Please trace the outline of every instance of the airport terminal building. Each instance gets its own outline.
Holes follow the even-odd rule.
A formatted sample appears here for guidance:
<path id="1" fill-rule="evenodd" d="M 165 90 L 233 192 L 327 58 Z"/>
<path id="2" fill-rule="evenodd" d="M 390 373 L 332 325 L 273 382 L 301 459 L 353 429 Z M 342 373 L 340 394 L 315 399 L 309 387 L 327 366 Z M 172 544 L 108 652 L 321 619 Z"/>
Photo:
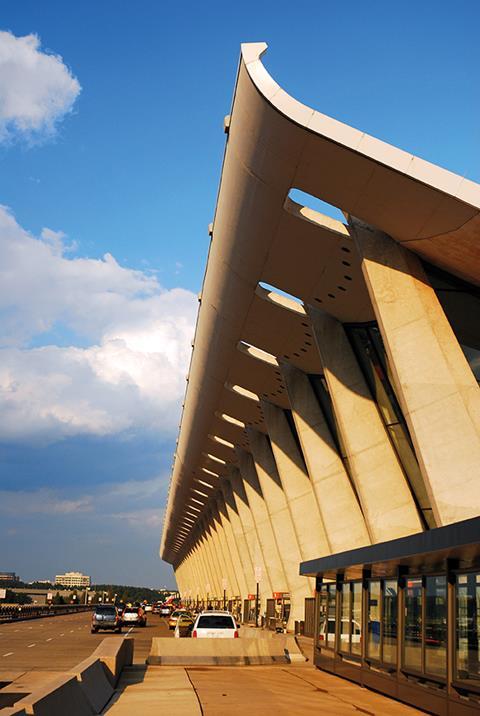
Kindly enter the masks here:
<path id="1" fill-rule="evenodd" d="M 337 121 L 295 101 L 269 76 L 260 59 L 266 44 L 243 44 L 231 112 L 225 119 L 226 147 L 189 374 L 160 551 L 162 558 L 173 565 L 183 599 L 228 606 L 249 622 L 262 618 L 269 627 L 304 628 L 314 639 L 314 658 L 317 665 L 437 714 L 472 714 L 480 709 L 480 225 L 480 186 Z M 318 199 L 338 210 L 338 220 L 317 211 Z"/>

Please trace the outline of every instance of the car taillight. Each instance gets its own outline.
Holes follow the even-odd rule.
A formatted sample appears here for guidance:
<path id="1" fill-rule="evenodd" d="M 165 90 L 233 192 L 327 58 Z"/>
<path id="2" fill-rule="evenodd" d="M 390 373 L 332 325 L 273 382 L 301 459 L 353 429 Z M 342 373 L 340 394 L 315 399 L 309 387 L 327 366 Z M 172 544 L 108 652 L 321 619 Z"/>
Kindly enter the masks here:
<path id="1" fill-rule="evenodd" d="M 193 638 L 197 638 L 197 631 L 195 630 L 193 630 L 192 635 Z"/>
<path id="2" fill-rule="evenodd" d="M 239 634 L 238 630 L 235 630 L 234 634 L 234 638 L 239 638 Z"/>

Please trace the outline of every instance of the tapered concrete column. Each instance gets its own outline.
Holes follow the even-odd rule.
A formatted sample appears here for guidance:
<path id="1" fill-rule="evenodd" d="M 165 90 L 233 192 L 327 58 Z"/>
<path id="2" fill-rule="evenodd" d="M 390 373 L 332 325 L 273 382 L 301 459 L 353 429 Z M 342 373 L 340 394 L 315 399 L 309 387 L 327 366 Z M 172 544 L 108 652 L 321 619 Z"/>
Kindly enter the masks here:
<path id="1" fill-rule="evenodd" d="M 352 475 L 373 544 L 422 531 L 423 527 L 410 489 L 392 446 L 342 325 L 333 317 L 312 307 L 307 307 L 321 358 L 338 428 L 344 444 Z"/>
<path id="2" fill-rule="evenodd" d="M 206 586 L 210 583 L 213 587 L 214 582 L 210 571 L 207 565 L 208 558 L 207 557 L 207 552 L 204 540 L 200 536 L 197 538 L 196 553 L 198 559 L 199 569 L 199 574 L 201 581 L 202 598 L 206 598 L 207 592 Z"/>
<path id="3" fill-rule="evenodd" d="M 211 499 L 211 512 L 214 522 L 214 526 L 217 533 L 219 546 L 222 553 L 226 571 L 224 577 L 226 581 L 222 580 L 222 594 L 219 596 L 223 596 L 224 589 L 227 597 L 232 597 L 240 594 L 240 588 L 238 584 L 237 578 L 235 561 L 230 551 L 230 545 L 225 530 L 221 515 L 218 508 L 218 501 L 215 499 Z"/>
<path id="4" fill-rule="evenodd" d="M 226 511 L 232 530 L 232 535 L 236 545 L 238 555 L 242 568 L 242 573 L 244 577 L 244 583 L 242 586 L 242 598 L 246 598 L 248 593 L 254 593 L 255 589 L 255 583 L 254 566 L 250 554 L 250 550 L 239 513 L 232 485 L 229 479 L 222 479 L 221 486 Z M 253 521 L 250 515 L 250 522 L 252 525 L 252 532 L 254 532 Z M 249 510 L 248 505 L 244 508 Z M 237 478 L 241 481 L 239 474 Z M 255 539 L 257 534 L 254 534 Z"/>
<path id="5" fill-rule="evenodd" d="M 191 550 L 191 556 L 192 578 L 192 590 L 194 598 L 201 597 L 202 581 L 200 574 L 199 565 L 199 561 L 195 546 Z"/>
<path id="6" fill-rule="evenodd" d="M 335 553 L 370 544 L 370 539 L 363 514 L 350 480 L 335 445 L 321 408 L 307 376 L 292 365 L 282 364 L 281 369 L 287 389 L 293 417 L 307 467 L 316 496 L 323 522 L 330 552 Z"/>
<path id="7" fill-rule="evenodd" d="M 352 218 L 351 223 L 356 244 L 362 259 L 362 268 L 389 360 L 397 394 L 409 428 L 437 524 L 443 525 L 476 516 L 480 513 L 480 482 L 477 475 L 480 462 L 480 389 L 437 297 L 426 276 L 419 259 L 388 236 Z"/>
<path id="8" fill-rule="evenodd" d="M 182 570 L 181 565 L 178 565 L 175 571 L 175 577 L 177 585 L 177 588 L 183 598 L 183 589 Z"/>
<path id="9" fill-rule="evenodd" d="M 299 546 L 302 561 L 326 555 L 330 553 L 329 545 L 310 477 L 307 473 L 303 457 L 300 453 L 284 412 L 280 407 L 266 401 L 262 401 L 262 406 L 277 469 Z"/>
<path id="10" fill-rule="evenodd" d="M 249 593 L 254 594 L 256 590 L 256 581 L 259 576 L 259 592 L 263 608 L 265 599 L 271 597 L 273 591 L 288 591 L 287 584 L 268 513 L 263 498 L 251 455 L 237 447 L 240 469 L 234 468 L 230 469 L 229 480 L 231 485 L 236 507 L 245 538 L 252 567 L 251 580 L 249 587 Z"/>
<path id="11" fill-rule="evenodd" d="M 235 537 L 233 531 L 233 527 L 229 519 L 229 515 L 222 492 L 217 493 L 217 506 L 231 559 L 233 563 L 233 568 L 238 590 L 233 596 L 239 596 L 244 600 L 248 592 L 246 578 L 243 567 L 243 562 L 239 553 Z"/>
<path id="12" fill-rule="evenodd" d="M 302 619 L 304 615 L 304 599 L 312 594 L 312 585 L 309 579 L 299 576 L 299 566 L 302 559 L 302 555 L 298 539 L 274 458 L 270 445 L 265 435 L 248 427 L 247 431 L 256 471 L 270 519 L 278 551 L 280 555 L 291 598 L 291 610 L 289 628 L 293 625 L 294 621 Z"/>
<path id="13" fill-rule="evenodd" d="M 191 587 L 190 570 L 189 557 L 188 559 L 188 555 L 181 565 L 182 573 L 182 579 L 184 598 L 188 598 Z"/>
<path id="14" fill-rule="evenodd" d="M 211 590 L 205 590 L 209 593 L 209 597 L 216 596 L 220 593 L 222 576 L 220 572 L 220 566 L 216 551 L 214 547 L 212 535 L 206 519 L 205 518 L 200 522 L 202 531 L 202 537 L 205 547 L 205 562 L 207 573 L 210 577 L 209 583 Z"/>
<path id="15" fill-rule="evenodd" d="M 206 512 L 209 523 L 213 546 L 213 550 L 217 560 L 219 579 L 219 591 L 216 596 L 220 599 L 223 595 L 225 581 L 227 585 L 226 589 L 228 594 L 231 588 L 229 584 L 230 578 L 230 570 L 227 564 L 227 560 L 224 551 L 224 546 L 221 541 L 219 533 L 220 529 L 213 516 L 212 507 Z"/>

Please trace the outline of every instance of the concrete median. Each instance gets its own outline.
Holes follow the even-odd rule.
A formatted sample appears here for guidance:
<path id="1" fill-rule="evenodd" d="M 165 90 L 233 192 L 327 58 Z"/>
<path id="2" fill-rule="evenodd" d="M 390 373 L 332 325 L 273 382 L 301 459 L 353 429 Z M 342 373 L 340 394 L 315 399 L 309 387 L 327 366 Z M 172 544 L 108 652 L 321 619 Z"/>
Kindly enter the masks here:
<path id="1" fill-rule="evenodd" d="M 72 675 L 64 675 L 48 682 L 48 684 L 22 699 L 16 704 L 16 708 L 24 708 L 26 713 L 30 716 L 67 716 L 91 716 L 95 713 L 85 695 L 76 677 Z"/>
<path id="2" fill-rule="evenodd" d="M 133 663 L 134 639 L 130 638 L 106 637 L 93 653 L 92 657 L 100 660 L 105 665 L 107 677 L 111 685 L 115 687 L 120 676 L 122 670 L 125 666 L 129 666 Z"/>
<path id="3" fill-rule="evenodd" d="M 26 716 L 26 712 L 23 708 L 14 706 L 14 707 L 5 708 L 1 710 L 1 712 L 2 716 Z"/>
<path id="4" fill-rule="evenodd" d="M 191 666 L 196 665 L 215 666 L 237 666 L 282 664 L 306 661 L 293 635 L 280 635 L 276 638 L 234 639 L 226 639 L 204 638 L 200 639 L 188 638 L 181 639 L 153 638 L 151 652 L 146 662 L 150 665 L 160 665 Z"/>
<path id="5" fill-rule="evenodd" d="M 111 698 L 123 668 L 132 664 L 134 640 L 130 638 L 120 638 L 110 637 L 103 640 L 91 656 L 66 672 L 35 671 L 19 672 L 13 680 L 1 690 L 7 705 L 14 703 L 15 707 L 0 710 L 2 714 L 25 714 L 35 716 L 88 716 L 100 713 Z"/>
<path id="6" fill-rule="evenodd" d="M 76 676 L 83 692 L 91 706 L 95 714 L 100 713 L 114 693 L 114 689 L 106 672 L 106 668 L 100 659 L 96 656 L 92 656 L 85 660 L 69 671 L 70 674 Z"/>

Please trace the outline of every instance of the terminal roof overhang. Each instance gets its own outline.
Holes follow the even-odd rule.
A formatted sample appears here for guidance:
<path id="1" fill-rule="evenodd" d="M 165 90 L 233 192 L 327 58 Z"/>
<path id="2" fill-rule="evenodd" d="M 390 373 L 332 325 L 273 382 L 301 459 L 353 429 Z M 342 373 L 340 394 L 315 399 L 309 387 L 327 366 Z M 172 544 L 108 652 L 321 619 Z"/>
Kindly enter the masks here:
<path id="1" fill-rule="evenodd" d="M 317 305 L 345 323 L 372 320 L 371 309 L 347 227 L 287 199 L 292 187 L 309 193 L 382 230 L 429 262 L 477 285 L 480 277 L 480 186 L 315 111 L 292 98 L 269 76 L 260 59 L 267 46 L 263 43 L 243 44 L 231 114 L 227 120 L 228 134 L 208 262 L 203 285 L 187 391 L 171 481 L 160 551 L 162 558 L 177 565 L 207 498 L 194 491 L 210 494 L 237 459 L 233 444 L 249 449 L 244 425 L 265 431 L 261 406 L 255 395 L 287 408 L 286 391 L 277 363 L 255 349 L 280 357 L 308 373 L 321 372 L 302 305 L 260 287 L 261 282 L 281 289 L 308 304 Z"/>
<path id="2" fill-rule="evenodd" d="M 402 568 L 407 568 L 414 573 L 421 574 L 426 571 L 443 570 L 448 560 L 452 568 L 470 568 L 477 563 L 480 556 L 480 516 L 470 519 L 397 539 L 307 561 L 300 564 L 300 574 L 304 576 L 320 577 L 326 580 L 335 580 L 340 574 L 346 579 L 358 579 L 367 571 L 373 576 L 395 576 L 401 573 Z"/>

